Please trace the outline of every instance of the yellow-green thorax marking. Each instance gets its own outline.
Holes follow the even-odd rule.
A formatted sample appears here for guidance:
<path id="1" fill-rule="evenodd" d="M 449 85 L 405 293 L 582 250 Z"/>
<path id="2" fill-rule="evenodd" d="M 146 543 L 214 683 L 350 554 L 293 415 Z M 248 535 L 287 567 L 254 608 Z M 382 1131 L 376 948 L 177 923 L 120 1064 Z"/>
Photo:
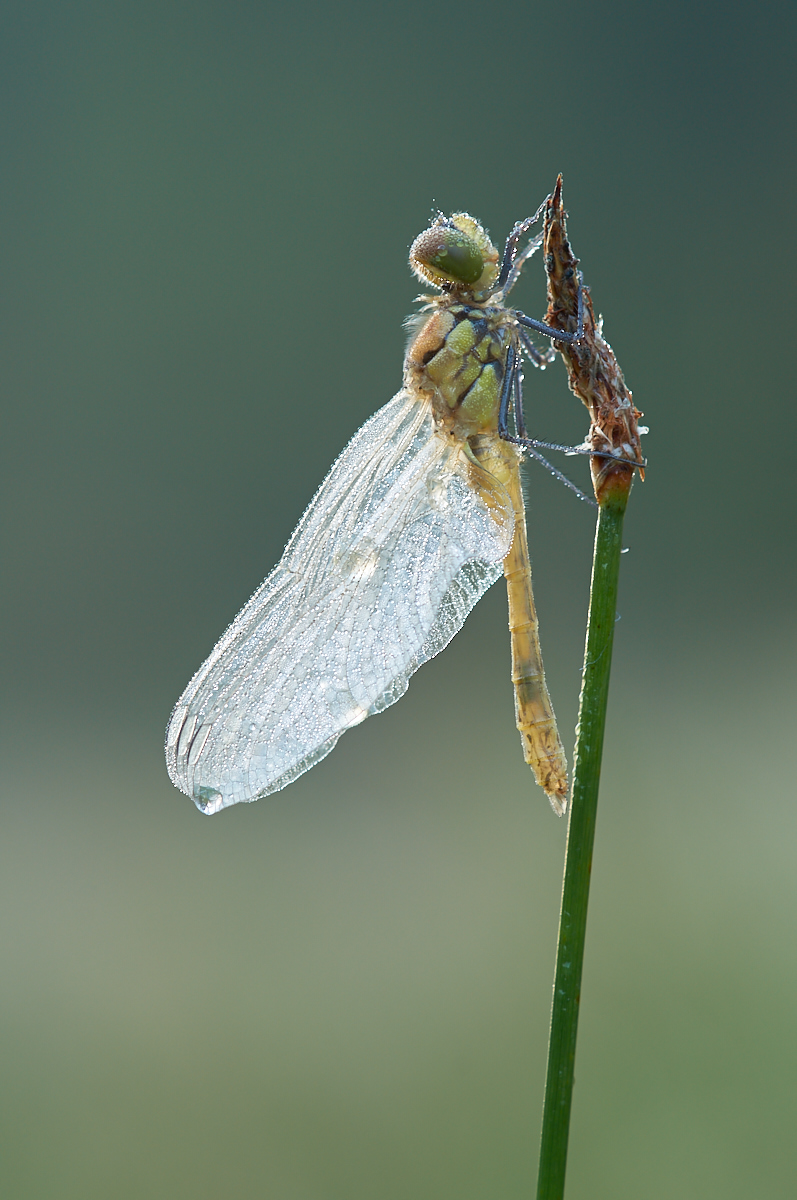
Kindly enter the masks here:
<path id="1" fill-rule="evenodd" d="M 447 297 L 436 299 L 436 311 L 429 318 L 409 348 L 406 364 L 408 386 L 431 397 L 438 431 L 451 433 L 463 441 L 474 434 L 497 430 L 499 403 L 509 341 L 506 325 L 507 310 L 491 305 L 455 302 Z"/>

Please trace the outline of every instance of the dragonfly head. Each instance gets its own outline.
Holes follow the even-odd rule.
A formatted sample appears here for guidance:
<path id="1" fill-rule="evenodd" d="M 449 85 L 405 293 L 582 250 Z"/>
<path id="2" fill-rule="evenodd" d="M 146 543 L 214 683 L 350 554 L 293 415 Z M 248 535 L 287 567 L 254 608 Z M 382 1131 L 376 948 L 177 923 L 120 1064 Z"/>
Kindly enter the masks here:
<path id="1" fill-rule="evenodd" d="M 489 291 L 497 278 L 499 257 L 485 230 L 475 219 L 464 213 L 458 213 L 446 218 L 441 212 L 429 227 L 415 239 L 410 249 L 410 267 L 419 278 L 443 290 L 475 295 Z"/>

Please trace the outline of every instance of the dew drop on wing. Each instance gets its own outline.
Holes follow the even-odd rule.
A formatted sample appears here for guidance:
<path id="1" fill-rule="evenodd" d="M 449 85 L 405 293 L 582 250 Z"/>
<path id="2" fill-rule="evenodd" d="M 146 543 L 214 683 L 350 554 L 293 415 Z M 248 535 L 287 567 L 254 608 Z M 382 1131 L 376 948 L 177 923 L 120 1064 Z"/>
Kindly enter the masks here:
<path id="1" fill-rule="evenodd" d="M 207 815 L 211 815 L 221 810 L 224 806 L 222 794 L 217 790 L 207 786 L 200 786 L 196 791 L 193 797 L 195 804 L 200 811 Z"/>

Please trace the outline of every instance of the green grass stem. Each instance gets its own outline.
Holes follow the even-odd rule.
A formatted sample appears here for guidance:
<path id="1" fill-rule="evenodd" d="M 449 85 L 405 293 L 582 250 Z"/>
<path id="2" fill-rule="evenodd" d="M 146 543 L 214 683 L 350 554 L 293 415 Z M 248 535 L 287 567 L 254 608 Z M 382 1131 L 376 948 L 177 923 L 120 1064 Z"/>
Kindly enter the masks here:
<path id="1" fill-rule="evenodd" d="M 568 823 L 565 865 L 553 998 L 537 1192 L 537 1200 L 562 1200 L 564 1191 L 589 890 L 617 598 L 623 520 L 628 497 L 628 486 L 609 491 L 602 499 L 597 520 L 585 654 L 576 741 L 572 795 Z"/>

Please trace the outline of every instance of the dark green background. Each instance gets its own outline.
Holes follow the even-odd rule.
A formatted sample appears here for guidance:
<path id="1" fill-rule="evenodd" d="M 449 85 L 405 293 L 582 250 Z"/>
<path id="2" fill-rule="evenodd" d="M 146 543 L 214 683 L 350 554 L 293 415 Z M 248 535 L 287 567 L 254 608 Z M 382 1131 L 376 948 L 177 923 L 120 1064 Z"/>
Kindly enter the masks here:
<path id="1" fill-rule="evenodd" d="M 278 554 L 327 467 L 357 426 L 399 387 L 406 315 L 418 290 L 406 267 L 407 246 L 435 208 L 471 210 L 499 237 L 537 206 L 563 170 L 572 241 L 636 400 L 650 426 L 648 482 L 635 486 L 628 519 L 583 1000 L 567 1200 L 786 1200 L 794 1195 L 795 1038 L 794 538 L 794 7 L 784 4 L 291 3 L 33 3 L 5 5 L 1 73 L 6 545 L 2 878 L 2 1194 L 7 1197 L 328 1200 L 515 1200 L 533 1193 L 564 830 L 532 783 L 514 731 L 503 589 L 493 588 L 447 652 L 423 670 L 398 706 L 347 735 L 329 759 L 277 797 L 208 820 L 169 785 L 162 758 L 162 733 L 176 696 Z M 567 743 L 575 721 L 591 545 L 592 513 L 538 469 L 528 477 L 530 538 L 549 680 Z M 586 422 L 558 367 L 528 380 L 528 419 L 538 437 L 579 441 Z M 543 270 L 535 259 L 517 299 L 532 314 L 544 312 Z"/>

